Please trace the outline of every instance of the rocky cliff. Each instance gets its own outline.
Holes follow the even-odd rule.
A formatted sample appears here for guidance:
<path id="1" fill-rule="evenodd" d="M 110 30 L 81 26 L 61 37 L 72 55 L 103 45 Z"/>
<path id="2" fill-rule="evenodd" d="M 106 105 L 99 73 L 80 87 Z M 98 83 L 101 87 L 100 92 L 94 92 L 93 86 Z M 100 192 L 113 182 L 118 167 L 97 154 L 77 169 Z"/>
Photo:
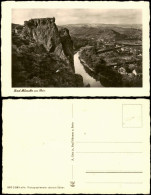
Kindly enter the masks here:
<path id="1" fill-rule="evenodd" d="M 23 26 L 13 24 L 12 27 L 12 81 L 13 86 L 17 87 L 31 86 L 29 87 L 37 86 L 46 87 L 50 86 L 51 87 L 55 86 L 60 87 L 74 87 L 83 86 L 83 82 L 81 76 L 75 74 L 74 65 L 73 54 L 73 45 L 68 29 L 64 28 L 58 29 L 55 23 L 55 18 L 39 18 L 37 19 L 32 19 L 28 21 L 25 21 Z"/>

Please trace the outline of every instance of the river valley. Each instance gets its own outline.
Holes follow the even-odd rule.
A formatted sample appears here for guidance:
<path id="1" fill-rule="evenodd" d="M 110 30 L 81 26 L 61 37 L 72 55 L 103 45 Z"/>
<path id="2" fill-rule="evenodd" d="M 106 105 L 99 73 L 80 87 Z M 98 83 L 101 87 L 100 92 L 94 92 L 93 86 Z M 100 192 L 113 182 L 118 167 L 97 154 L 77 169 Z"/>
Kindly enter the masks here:
<path id="1" fill-rule="evenodd" d="M 86 72 L 83 66 L 80 61 L 79 56 L 79 52 L 77 52 L 74 56 L 74 60 L 75 72 L 76 74 L 80 74 L 83 78 L 83 80 L 84 86 L 95 87 L 103 87 L 100 82 L 101 81 L 97 81 Z"/>

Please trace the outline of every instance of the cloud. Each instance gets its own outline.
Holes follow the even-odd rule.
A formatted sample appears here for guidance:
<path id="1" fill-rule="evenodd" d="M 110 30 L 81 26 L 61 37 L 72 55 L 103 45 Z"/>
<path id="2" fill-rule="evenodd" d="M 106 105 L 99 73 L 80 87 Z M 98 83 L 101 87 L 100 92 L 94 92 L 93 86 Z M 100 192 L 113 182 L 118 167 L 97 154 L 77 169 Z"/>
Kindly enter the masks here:
<path id="1" fill-rule="evenodd" d="M 19 24 L 23 24 L 25 20 L 28 20 L 32 18 L 37 18 L 54 17 L 56 18 L 56 22 L 58 25 L 67 24 L 94 23 L 119 24 L 137 24 L 141 23 L 142 18 L 142 14 L 140 9 L 13 9 L 12 14 L 12 22 L 15 23 Z"/>

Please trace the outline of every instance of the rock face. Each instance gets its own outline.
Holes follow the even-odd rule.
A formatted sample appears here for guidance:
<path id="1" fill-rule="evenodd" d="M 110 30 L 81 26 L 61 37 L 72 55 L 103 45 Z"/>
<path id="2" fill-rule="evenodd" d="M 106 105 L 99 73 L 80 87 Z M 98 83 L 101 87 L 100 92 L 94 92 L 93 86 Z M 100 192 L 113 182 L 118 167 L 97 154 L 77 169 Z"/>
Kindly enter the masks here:
<path id="1" fill-rule="evenodd" d="M 59 33 L 63 49 L 63 50 L 65 54 L 68 58 L 68 59 L 72 66 L 72 68 L 75 72 L 74 67 L 74 62 L 73 57 L 74 53 L 73 46 L 73 42 L 70 36 L 69 31 L 68 29 L 64 28 L 63 28 L 59 30 Z"/>
<path id="2" fill-rule="evenodd" d="M 37 19 L 32 19 L 28 21 L 25 21 L 23 27 L 22 25 L 12 24 L 12 87 L 83 87 L 83 80 L 81 76 L 76 74 L 74 70 L 73 49 L 73 45 L 68 29 L 62 27 L 59 31 L 55 23 L 55 18 L 39 18 Z"/>
<path id="3" fill-rule="evenodd" d="M 43 18 L 41 19 L 33 19 L 24 22 L 24 29 L 22 35 L 23 37 L 28 36 L 28 37 L 33 39 L 37 42 L 41 44 L 43 44 L 47 51 L 54 51 L 57 46 L 59 45 L 60 41 L 58 30 L 56 25 L 55 22 L 54 24 L 55 20 L 54 18 Z"/>
<path id="4" fill-rule="evenodd" d="M 70 65 L 72 70 L 74 71 L 73 51 L 73 44 L 71 38 L 67 29 L 61 29 L 60 32 L 59 32 L 57 27 L 55 23 L 55 19 L 54 17 L 52 18 L 43 18 L 33 19 L 24 22 L 24 26 L 22 34 L 23 37 L 29 37 L 30 39 L 34 39 L 37 43 L 41 44 L 45 47 L 47 51 L 52 53 L 53 52 L 57 55 L 69 65 Z"/>

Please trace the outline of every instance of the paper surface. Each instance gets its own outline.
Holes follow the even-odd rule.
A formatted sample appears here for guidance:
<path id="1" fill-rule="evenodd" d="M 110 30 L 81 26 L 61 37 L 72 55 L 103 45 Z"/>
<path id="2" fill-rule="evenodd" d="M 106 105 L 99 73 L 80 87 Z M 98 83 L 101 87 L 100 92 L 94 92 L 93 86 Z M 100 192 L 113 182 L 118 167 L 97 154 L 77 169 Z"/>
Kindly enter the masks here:
<path id="1" fill-rule="evenodd" d="M 107 2 L 72 2 L 66 1 L 62 2 L 56 1 L 51 2 L 3 2 L 2 7 L 2 92 L 3 96 L 16 96 L 20 97 L 31 96 L 38 96 L 36 97 L 43 96 L 83 96 L 125 96 L 123 97 L 130 96 L 148 96 L 149 94 L 149 34 L 149 22 L 150 18 L 149 9 L 149 3 L 141 1 L 139 2 L 117 2 L 113 1 Z M 12 9 L 23 9 L 21 8 L 28 9 L 36 9 L 40 8 L 43 9 L 47 8 L 52 9 L 82 9 L 80 8 L 87 9 L 94 9 L 94 13 L 96 8 L 101 10 L 106 9 L 142 9 L 142 24 L 143 28 L 142 30 L 143 34 L 142 41 L 143 62 L 142 66 L 143 70 L 142 69 L 143 77 L 142 75 L 143 81 L 143 87 L 120 88 L 122 87 L 116 88 L 86 88 L 88 87 L 80 88 L 35 88 L 13 88 L 12 84 L 11 59 L 11 31 L 12 13 Z"/>
<path id="2" fill-rule="evenodd" d="M 150 141 L 149 143 L 150 134 L 149 101 L 141 99 L 135 100 L 121 99 L 123 100 L 96 100 L 92 99 L 78 100 L 48 100 L 4 100 L 3 103 L 3 181 L 3 193 L 16 194 L 24 194 L 28 193 L 32 194 L 39 193 L 45 194 L 62 193 L 66 193 L 70 194 L 74 193 L 125 194 L 148 194 L 150 190 Z"/>

